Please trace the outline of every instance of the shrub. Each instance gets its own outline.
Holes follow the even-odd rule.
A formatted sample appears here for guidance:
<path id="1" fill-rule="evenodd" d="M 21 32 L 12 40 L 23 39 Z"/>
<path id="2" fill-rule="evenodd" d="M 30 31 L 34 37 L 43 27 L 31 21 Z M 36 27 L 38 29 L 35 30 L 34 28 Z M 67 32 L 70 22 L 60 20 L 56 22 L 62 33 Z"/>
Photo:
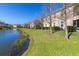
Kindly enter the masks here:
<path id="1" fill-rule="evenodd" d="M 37 25 L 36 24 L 36 29 L 41 29 L 41 26 Z"/>
<path id="2" fill-rule="evenodd" d="M 37 24 L 33 27 L 37 29 L 42 29 L 43 27 L 43 25 L 41 24 Z"/>
<path id="3" fill-rule="evenodd" d="M 60 31 L 62 29 L 60 27 L 54 26 L 56 27 L 52 27 L 52 31 Z"/>
<path id="4" fill-rule="evenodd" d="M 48 27 L 43 27 L 43 29 L 48 30 L 50 28 Z"/>
<path id="5" fill-rule="evenodd" d="M 61 30 L 61 28 L 56 26 L 54 27 L 52 27 L 52 31 L 57 31 Z M 43 27 L 43 29 L 49 30 L 49 27 Z"/>
<path id="6" fill-rule="evenodd" d="M 77 29 L 73 26 L 67 26 L 68 32 L 75 32 L 76 30 Z"/>
<path id="7" fill-rule="evenodd" d="M 6 27 L 0 27 L 0 30 L 2 30 Z"/>

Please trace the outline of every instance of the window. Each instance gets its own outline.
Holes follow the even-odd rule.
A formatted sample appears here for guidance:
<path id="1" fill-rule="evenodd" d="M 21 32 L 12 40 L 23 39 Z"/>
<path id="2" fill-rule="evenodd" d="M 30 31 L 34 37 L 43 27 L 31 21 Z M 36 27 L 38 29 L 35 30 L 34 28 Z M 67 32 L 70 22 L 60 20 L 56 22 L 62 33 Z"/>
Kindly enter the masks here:
<path id="1" fill-rule="evenodd" d="M 45 27 L 47 27 L 47 24 L 45 24 Z"/>
<path id="2" fill-rule="evenodd" d="M 64 16 L 63 12 L 62 14 L 61 12 L 61 16 Z"/>
<path id="3" fill-rule="evenodd" d="M 61 20 L 61 28 L 63 28 L 64 24 L 63 20 L 62 22 Z"/>
<path id="4" fill-rule="evenodd" d="M 77 15 L 79 15 L 79 12 L 77 12 Z"/>
<path id="5" fill-rule="evenodd" d="M 79 27 L 79 20 L 77 20 L 77 27 Z"/>
<path id="6" fill-rule="evenodd" d="M 79 20 L 74 20 L 73 22 L 73 26 L 78 27 L 79 27 Z"/>

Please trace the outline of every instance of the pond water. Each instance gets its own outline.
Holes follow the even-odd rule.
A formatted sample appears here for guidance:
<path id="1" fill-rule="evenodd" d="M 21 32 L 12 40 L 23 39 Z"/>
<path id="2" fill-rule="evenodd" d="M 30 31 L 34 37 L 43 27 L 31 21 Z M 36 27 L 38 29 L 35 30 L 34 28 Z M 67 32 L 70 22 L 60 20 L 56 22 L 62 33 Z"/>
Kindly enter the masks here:
<path id="1" fill-rule="evenodd" d="M 0 56 L 8 56 L 10 53 L 10 51 L 12 47 L 12 45 L 15 41 L 16 40 L 19 38 L 20 34 L 21 33 L 17 30 L 0 30 Z"/>

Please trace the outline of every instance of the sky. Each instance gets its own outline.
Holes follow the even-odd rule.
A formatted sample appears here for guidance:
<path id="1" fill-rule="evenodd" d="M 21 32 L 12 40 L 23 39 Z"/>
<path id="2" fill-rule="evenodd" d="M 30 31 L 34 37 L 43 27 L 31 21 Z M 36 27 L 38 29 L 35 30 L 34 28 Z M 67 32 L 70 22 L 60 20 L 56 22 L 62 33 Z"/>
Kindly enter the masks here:
<path id="1" fill-rule="evenodd" d="M 43 7 L 45 3 L 0 3 L 0 21 L 10 24 L 25 24 L 33 21 L 34 20 L 38 19 L 42 13 L 43 10 L 44 12 Z M 63 5 L 61 4 L 56 3 L 54 7 L 57 9 L 62 8 Z"/>

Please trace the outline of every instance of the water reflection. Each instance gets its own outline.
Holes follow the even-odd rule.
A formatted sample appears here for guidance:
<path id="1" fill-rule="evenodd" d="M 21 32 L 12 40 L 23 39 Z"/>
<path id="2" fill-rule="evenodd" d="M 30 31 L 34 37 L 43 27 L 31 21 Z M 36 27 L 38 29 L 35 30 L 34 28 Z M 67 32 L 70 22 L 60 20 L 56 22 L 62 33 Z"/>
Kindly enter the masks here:
<path id="1" fill-rule="evenodd" d="M 0 56 L 9 55 L 10 50 L 13 42 L 17 39 L 18 39 L 20 35 L 19 31 L 15 30 L 0 30 Z"/>

